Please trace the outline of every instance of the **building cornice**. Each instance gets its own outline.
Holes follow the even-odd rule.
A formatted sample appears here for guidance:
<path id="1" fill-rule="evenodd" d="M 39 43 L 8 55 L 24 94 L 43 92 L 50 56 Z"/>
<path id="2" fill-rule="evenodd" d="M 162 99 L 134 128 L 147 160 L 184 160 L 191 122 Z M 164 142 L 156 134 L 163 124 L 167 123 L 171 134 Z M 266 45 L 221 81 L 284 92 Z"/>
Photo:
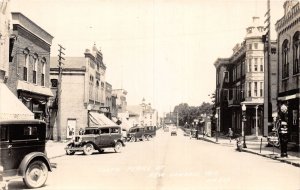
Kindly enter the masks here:
<path id="1" fill-rule="evenodd" d="M 298 15 L 299 15 L 300 11 L 300 6 L 299 1 L 289 12 L 284 15 L 281 19 L 277 21 L 275 25 L 275 29 L 277 33 L 281 33 L 281 31 L 282 31 L 291 24 L 292 20 Z"/>

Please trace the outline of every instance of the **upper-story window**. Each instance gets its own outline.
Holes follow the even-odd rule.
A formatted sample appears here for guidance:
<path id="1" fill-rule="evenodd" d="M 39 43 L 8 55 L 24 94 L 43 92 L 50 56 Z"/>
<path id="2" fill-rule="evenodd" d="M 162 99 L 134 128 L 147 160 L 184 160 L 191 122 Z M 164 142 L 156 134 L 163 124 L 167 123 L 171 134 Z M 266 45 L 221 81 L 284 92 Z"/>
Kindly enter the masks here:
<path id="1" fill-rule="evenodd" d="M 58 79 L 53 79 L 49 80 L 51 81 L 51 87 L 56 88 L 58 87 Z"/>
<path id="2" fill-rule="evenodd" d="M 38 63 L 38 59 L 37 55 L 34 55 L 33 68 L 33 77 L 32 75 L 33 79 L 33 83 L 36 84 L 37 84 L 37 73 Z"/>
<path id="3" fill-rule="evenodd" d="M 299 57 L 300 53 L 300 46 L 299 48 L 300 43 L 299 34 L 299 30 L 298 33 L 297 31 L 293 37 L 293 74 L 298 74 L 300 71 Z"/>
<path id="4" fill-rule="evenodd" d="M 258 71 L 258 63 L 257 60 L 258 62 L 257 58 L 254 58 L 254 71 Z"/>
<path id="5" fill-rule="evenodd" d="M 248 72 L 252 72 L 252 58 L 249 58 L 248 67 Z"/>
<path id="6" fill-rule="evenodd" d="M 263 97 L 263 82 L 260 82 L 260 97 Z"/>
<path id="7" fill-rule="evenodd" d="M 252 50 L 252 44 L 249 44 L 248 47 L 249 50 Z"/>
<path id="8" fill-rule="evenodd" d="M 224 82 L 229 82 L 229 72 L 228 71 L 225 71 L 223 72 Z"/>
<path id="9" fill-rule="evenodd" d="M 289 69 L 288 54 L 288 40 L 285 40 L 282 45 L 282 78 L 285 78 L 289 76 Z"/>
<path id="10" fill-rule="evenodd" d="M 24 81 L 28 81 L 28 74 L 29 60 L 29 54 L 25 54 L 25 62 L 23 70 L 23 79 Z"/>
<path id="11" fill-rule="evenodd" d="M 237 79 L 240 79 L 241 75 L 241 65 L 240 63 L 237 67 Z"/>
<path id="12" fill-rule="evenodd" d="M 264 65 L 263 58 L 260 58 L 260 71 L 263 72 L 264 70 Z"/>
<path id="13" fill-rule="evenodd" d="M 96 101 L 99 101 L 100 100 L 99 95 L 99 82 L 97 79 L 96 84 L 96 92 L 95 93 Z"/>
<path id="14" fill-rule="evenodd" d="M 258 43 L 254 43 L 254 49 L 258 49 Z"/>
<path id="15" fill-rule="evenodd" d="M 248 97 L 251 97 L 252 93 L 251 95 L 252 86 L 252 83 L 250 81 L 248 84 Z"/>
<path id="16" fill-rule="evenodd" d="M 46 60 L 44 57 L 41 61 L 42 66 L 41 79 L 41 86 L 45 86 L 45 81 L 46 67 Z"/>
<path id="17" fill-rule="evenodd" d="M 245 74 L 245 61 L 242 61 L 242 66 L 241 64 L 242 69 L 241 67 L 242 72 L 242 76 L 246 75 Z"/>
<path id="18" fill-rule="evenodd" d="M 254 82 L 254 96 L 257 97 L 258 95 L 258 90 L 257 92 L 258 89 L 257 82 Z"/>

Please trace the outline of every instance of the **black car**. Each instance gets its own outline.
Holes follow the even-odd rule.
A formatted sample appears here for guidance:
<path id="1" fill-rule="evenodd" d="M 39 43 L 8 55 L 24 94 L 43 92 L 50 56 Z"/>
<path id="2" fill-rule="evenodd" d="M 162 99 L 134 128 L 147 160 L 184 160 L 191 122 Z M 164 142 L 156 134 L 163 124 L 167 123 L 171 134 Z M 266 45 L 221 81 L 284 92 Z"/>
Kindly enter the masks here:
<path id="1" fill-rule="evenodd" d="M 149 140 L 154 137 L 156 136 L 156 126 L 148 126 L 144 127 L 144 134 L 146 139 Z"/>
<path id="2" fill-rule="evenodd" d="M 38 120 L 7 120 L 5 121 L 0 121 L 0 152 L 1 156 L 0 163 L 0 169 L 2 170 L 0 174 L 0 186 L 4 187 L 6 182 L 14 178 L 18 177 L 22 177 L 25 184 L 30 188 L 38 188 L 44 185 L 47 179 L 49 171 L 52 171 L 52 168 L 45 151 L 46 139 L 46 123 L 42 121 Z"/>
<path id="3" fill-rule="evenodd" d="M 140 126 L 136 126 L 134 127 L 133 127 L 129 129 L 128 138 L 130 142 L 135 142 L 139 140 L 144 141 L 146 139 L 145 135 L 145 131 L 144 127 Z"/>
<path id="4" fill-rule="evenodd" d="M 114 148 L 115 152 L 121 152 L 122 147 L 126 146 L 122 138 L 121 127 L 119 126 L 108 126 L 106 127 L 87 127 L 84 131 L 82 135 L 78 135 L 74 137 L 72 141 L 69 143 L 65 149 L 67 155 L 71 155 L 75 154 L 75 152 L 79 151 L 84 153 L 86 155 L 90 155 L 96 150 L 100 152 L 100 153 L 104 151 L 105 148 Z"/>

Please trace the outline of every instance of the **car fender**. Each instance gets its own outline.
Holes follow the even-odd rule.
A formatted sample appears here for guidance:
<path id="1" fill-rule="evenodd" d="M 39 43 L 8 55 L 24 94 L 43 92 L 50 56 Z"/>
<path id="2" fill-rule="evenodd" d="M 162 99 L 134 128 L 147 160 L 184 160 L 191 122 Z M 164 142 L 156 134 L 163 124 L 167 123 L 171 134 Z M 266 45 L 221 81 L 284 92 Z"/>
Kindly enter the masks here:
<path id="1" fill-rule="evenodd" d="M 114 139 L 114 144 L 118 143 L 116 142 L 121 142 L 123 147 L 125 147 L 125 145 L 124 141 L 120 139 L 116 139 L 115 141 Z"/>
<path id="2" fill-rule="evenodd" d="M 47 154 L 45 154 L 41 152 L 32 152 L 28 154 L 23 158 L 23 159 L 19 166 L 19 170 L 18 174 L 21 176 L 24 176 L 25 174 L 25 172 L 29 163 L 32 161 L 37 159 L 43 161 L 46 165 L 48 169 L 48 171 L 52 171 L 52 166 L 51 168 L 50 162 L 46 155 Z"/>

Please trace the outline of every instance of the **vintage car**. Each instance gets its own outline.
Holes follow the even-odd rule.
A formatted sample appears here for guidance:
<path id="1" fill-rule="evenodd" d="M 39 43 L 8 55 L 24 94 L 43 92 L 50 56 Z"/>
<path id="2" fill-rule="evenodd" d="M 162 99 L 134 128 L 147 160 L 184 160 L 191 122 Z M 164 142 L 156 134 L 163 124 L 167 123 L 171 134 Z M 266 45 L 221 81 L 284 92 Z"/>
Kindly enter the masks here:
<path id="1" fill-rule="evenodd" d="M 46 139 L 46 123 L 42 121 L 38 120 L 8 120 L 4 121 L 0 121 L 0 153 L 1 157 L 0 162 L 0 187 L 5 189 L 7 182 L 13 179 L 21 177 L 28 188 L 38 188 L 44 185 L 47 179 L 49 171 L 52 171 L 52 167 L 46 155 L 45 149 Z"/>
<path id="2" fill-rule="evenodd" d="M 129 129 L 128 138 L 130 142 L 135 142 L 139 140 L 143 141 L 146 140 L 145 134 L 145 130 L 144 127 L 140 126 L 136 126 L 134 127 L 133 127 Z"/>
<path id="3" fill-rule="evenodd" d="M 82 135 L 78 135 L 74 137 L 73 138 L 67 145 L 65 149 L 67 155 L 73 155 L 78 151 L 82 152 L 86 155 L 90 155 L 96 150 L 100 152 L 101 153 L 103 152 L 105 148 L 114 148 L 115 152 L 121 152 L 122 147 L 126 146 L 125 145 L 124 141 L 122 139 L 121 127 L 119 126 L 109 126 L 105 127 L 86 127 Z"/>
<path id="4" fill-rule="evenodd" d="M 177 128 L 174 124 L 171 128 L 171 136 L 175 135 L 176 137 L 177 135 Z"/>
<path id="5" fill-rule="evenodd" d="M 152 138 L 156 136 L 156 126 L 148 126 L 144 127 L 144 133 L 146 140 L 150 140 Z"/>

